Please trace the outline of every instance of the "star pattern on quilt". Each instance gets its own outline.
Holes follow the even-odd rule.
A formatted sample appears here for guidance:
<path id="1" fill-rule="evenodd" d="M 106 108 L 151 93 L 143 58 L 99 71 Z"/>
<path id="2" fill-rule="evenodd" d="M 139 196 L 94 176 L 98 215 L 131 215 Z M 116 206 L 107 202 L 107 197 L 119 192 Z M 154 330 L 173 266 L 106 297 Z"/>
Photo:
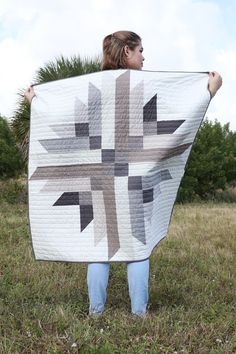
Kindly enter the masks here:
<path id="1" fill-rule="evenodd" d="M 100 161 L 93 163 L 38 167 L 29 179 L 34 180 L 48 180 L 43 190 L 63 190 L 60 196 L 52 206 L 57 207 L 78 206 L 80 211 L 80 232 L 83 232 L 94 220 L 94 244 L 98 244 L 103 238 L 107 236 L 108 252 L 108 259 L 112 258 L 120 248 L 119 227 L 117 217 L 116 185 L 120 183 L 119 179 L 127 186 L 129 202 L 129 216 L 132 233 L 132 237 L 144 244 L 146 243 L 146 223 L 151 220 L 153 209 L 153 204 L 161 193 L 161 183 L 172 179 L 169 169 L 159 167 L 157 163 L 183 154 L 192 143 L 184 143 L 187 134 L 176 134 L 177 129 L 184 123 L 184 119 L 170 120 L 158 120 L 158 91 L 145 104 L 144 99 L 144 87 L 143 82 L 139 82 L 134 88 L 130 88 L 130 71 L 126 71 L 116 78 L 115 97 L 114 148 L 104 148 L 103 141 L 103 120 L 105 115 L 101 90 L 90 82 L 88 88 L 88 100 L 87 105 L 76 96 L 75 107 L 75 118 L 74 122 L 52 125 L 51 129 L 57 134 L 57 138 L 39 140 L 41 145 L 49 154 L 67 154 L 95 150 L 100 151 Z M 155 167 L 149 171 L 148 175 L 134 175 L 129 173 L 132 163 L 156 162 Z M 99 218 L 105 221 L 105 227 L 99 229 Z M 131 127 L 131 118 L 135 114 L 137 118 Z M 71 185 L 72 179 L 77 183 Z M 60 186 L 56 181 L 61 180 Z"/>

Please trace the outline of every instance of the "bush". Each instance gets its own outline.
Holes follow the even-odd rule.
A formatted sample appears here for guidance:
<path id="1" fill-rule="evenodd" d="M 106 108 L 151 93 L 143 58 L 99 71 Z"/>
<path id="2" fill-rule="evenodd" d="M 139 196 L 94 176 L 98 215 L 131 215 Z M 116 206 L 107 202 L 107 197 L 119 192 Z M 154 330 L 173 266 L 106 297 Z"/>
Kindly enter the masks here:
<path id="1" fill-rule="evenodd" d="M 12 133 L 7 122 L 4 118 L 0 116 L 0 179 L 4 179 L 18 176 L 22 172 L 24 165 L 20 152 L 16 144 Z"/>
<path id="2" fill-rule="evenodd" d="M 195 141 L 186 167 L 186 171 L 180 186 L 178 194 L 177 201 L 181 202 L 190 201 L 198 199 L 213 199 L 219 196 L 218 191 L 220 190 L 226 190 L 231 183 L 236 179 L 236 133 L 229 130 L 229 124 L 221 125 L 218 121 L 212 122 L 206 120 L 202 125 Z"/>

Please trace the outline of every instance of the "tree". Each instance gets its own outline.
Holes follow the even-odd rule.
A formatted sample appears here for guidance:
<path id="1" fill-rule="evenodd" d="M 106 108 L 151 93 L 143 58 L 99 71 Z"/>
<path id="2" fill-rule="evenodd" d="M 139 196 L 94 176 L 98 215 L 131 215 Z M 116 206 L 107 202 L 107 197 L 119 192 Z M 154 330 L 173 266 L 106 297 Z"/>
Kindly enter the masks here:
<path id="1" fill-rule="evenodd" d="M 0 179 L 4 179 L 6 178 L 18 176 L 22 172 L 23 166 L 23 162 L 22 157 L 18 148 L 15 142 L 14 137 L 7 122 L 4 118 L 0 116 Z"/>
<path id="2" fill-rule="evenodd" d="M 212 122 L 206 119 L 202 125 L 195 141 L 186 167 L 186 171 L 180 186 L 177 200 L 180 201 L 193 200 L 196 196 L 204 199 L 210 196 L 213 197 L 218 189 L 225 189 L 229 183 L 232 183 L 236 177 L 236 134 L 229 130 L 229 124 L 221 125 L 219 121 Z"/>
<path id="3" fill-rule="evenodd" d="M 225 139 L 225 144 L 224 146 L 226 155 L 225 160 L 224 168 L 227 181 L 228 184 L 232 184 L 235 185 L 236 183 L 236 132 L 229 131 L 229 125 L 227 125 L 225 131 L 226 138 Z"/>
<path id="4" fill-rule="evenodd" d="M 69 59 L 62 56 L 55 60 L 55 62 L 52 61 L 48 63 L 43 67 L 38 69 L 36 73 L 35 80 L 33 80 L 37 83 L 43 83 L 56 80 L 61 79 L 77 76 L 90 73 L 95 72 L 100 70 L 100 62 L 99 58 L 91 59 L 86 58 L 82 60 L 79 56 L 75 56 Z M 19 95 L 19 101 L 16 109 L 14 113 L 12 118 L 11 125 L 16 140 L 19 145 L 23 155 L 24 160 L 26 161 L 28 157 L 29 134 L 30 120 L 30 105 L 24 98 L 24 90 L 20 90 Z"/>

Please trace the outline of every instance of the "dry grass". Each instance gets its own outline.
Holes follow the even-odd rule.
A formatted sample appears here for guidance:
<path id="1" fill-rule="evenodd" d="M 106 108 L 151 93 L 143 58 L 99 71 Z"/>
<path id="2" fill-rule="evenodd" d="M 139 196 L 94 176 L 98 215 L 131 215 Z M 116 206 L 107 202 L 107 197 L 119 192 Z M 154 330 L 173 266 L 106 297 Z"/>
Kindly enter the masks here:
<path id="1" fill-rule="evenodd" d="M 27 207 L 23 204 L 12 205 L 0 203 L 0 238 L 1 242 L 0 255 L 0 353 L 6 354 L 25 353 L 102 353 L 106 354 L 115 353 L 139 354 L 150 353 L 178 353 L 227 354 L 236 352 L 235 321 L 235 290 L 236 220 L 235 216 L 236 204 L 222 204 L 176 205 L 168 235 L 153 252 L 151 259 L 149 315 L 143 319 L 134 318 L 129 314 L 130 308 L 127 286 L 125 265 L 112 265 L 108 294 L 107 308 L 103 316 L 97 319 L 90 318 L 87 314 L 88 306 L 86 283 L 86 266 L 82 264 L 34 262 L 28 228 Z"/>

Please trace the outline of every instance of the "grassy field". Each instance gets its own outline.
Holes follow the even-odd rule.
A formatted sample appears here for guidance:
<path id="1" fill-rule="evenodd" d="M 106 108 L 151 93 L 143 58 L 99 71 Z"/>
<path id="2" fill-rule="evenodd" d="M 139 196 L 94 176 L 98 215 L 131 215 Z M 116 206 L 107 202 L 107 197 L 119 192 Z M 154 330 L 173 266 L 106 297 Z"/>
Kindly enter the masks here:
<path id="1" fill-rule="evenodd" d="M 236 204 L 218 204 L 176 205 L 168 235 L 154 251 L 151 258 L 149 315 L 144 319 L 131 316 L 126 277 L 126 268 L 124 264 L 112 265 L 109 283 L 107 307 L 104 315 L 96 319 L 88 317 L 88 302 L 86 284 L 86 265 L 65 263 L 36 262 L 33 258 L 27 218 L 27 206 L 23 204 L 10 205 L 2 202 L 0 206 L 0 238 L 1 242 L 0 257 L 0 353 L 52 353 L 83 353 L 90 354 L 131 353 L 136 354 L 153 353 L 204 353 L 217 354 L 236 353 L 236 336 L 235 297 L 236 279 L 235 275 L 236 237 Z"/>

